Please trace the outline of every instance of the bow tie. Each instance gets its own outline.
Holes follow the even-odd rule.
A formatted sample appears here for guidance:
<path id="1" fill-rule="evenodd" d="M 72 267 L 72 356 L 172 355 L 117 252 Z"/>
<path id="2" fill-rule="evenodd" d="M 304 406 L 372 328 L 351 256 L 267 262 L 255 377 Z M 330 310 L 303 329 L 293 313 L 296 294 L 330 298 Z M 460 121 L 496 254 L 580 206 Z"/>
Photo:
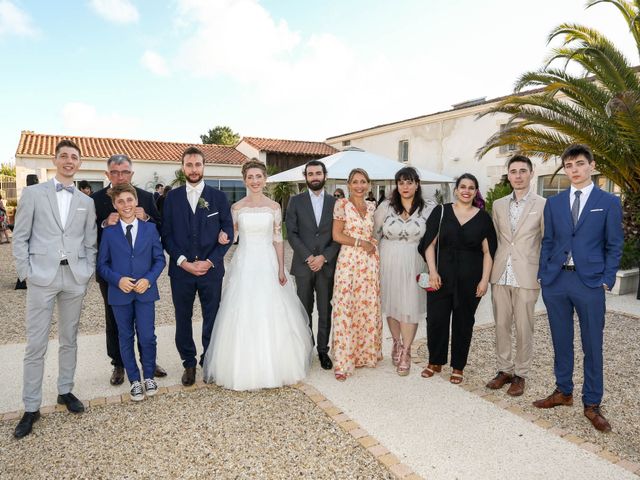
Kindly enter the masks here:
<path id="1" fill-rule="evenodd" d="M 190 185 L 186 185 L 187 194 L 188 193 L 190 193 L 194 192 L 198 193 L 198 188 L 194 187 Z"/>
<path id="2" fill-rule="evenodd" d="M 59 191 L 65 190 L 68 192 L 73 194 L 74 190 L 75 189 L 73 185 L 66 186 L 62 185 L 64 184 L 58 183 L 56 185 L 56 192 L 61 192 Z"/>

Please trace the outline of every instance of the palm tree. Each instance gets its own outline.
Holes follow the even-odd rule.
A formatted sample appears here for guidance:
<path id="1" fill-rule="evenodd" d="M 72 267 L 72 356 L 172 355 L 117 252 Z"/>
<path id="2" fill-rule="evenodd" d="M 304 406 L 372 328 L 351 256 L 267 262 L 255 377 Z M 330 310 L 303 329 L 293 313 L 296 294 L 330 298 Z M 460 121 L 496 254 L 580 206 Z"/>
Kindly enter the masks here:
<path id="1" fill-rule="evenodd" d="M 614 44 L 597 30 L 577 24 L 563 23 L 552 31 L 547 40 L 563 39 L 561 45 L 553 50 L 541 70 L 524 73 L 516 82 L 514 95 L 507 97 L 486 113 L 505 113 L 511 116 L 505 129 L 493 135 L 477 152 L 479 159 L 491 150 L 504 145 L 516 144 L 521 153 L 542 157 L 543 162 L 556 157 L 571 143 L 583 143 L 592 147 L 598 171 L 622 188 L 625 232 L 628 239 L 637 238 L 640 233 L 640 93 L 639 68 L 633 66 Z M 612 4 L 625 19 L 640 55 L 640 0 L 592 0 L 587 3 L 586 8 L 602 3 Z M 527 92 L 531 86 L 537 90 Z"/>
<path id="2" fill-rule="evenodd" d="M 178 187 L 186 184 L 186 177 L 182 168 L 180 168 L 174 171 L 175 178 L 169 184 L 173 187 Z"/>

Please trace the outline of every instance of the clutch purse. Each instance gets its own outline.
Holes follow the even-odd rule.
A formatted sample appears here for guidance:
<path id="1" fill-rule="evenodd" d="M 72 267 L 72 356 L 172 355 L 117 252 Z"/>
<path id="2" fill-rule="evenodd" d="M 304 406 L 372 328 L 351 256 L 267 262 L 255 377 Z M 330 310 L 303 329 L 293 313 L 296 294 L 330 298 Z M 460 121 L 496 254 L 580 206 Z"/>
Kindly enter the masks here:
<path id="1" fill-rule="evenodd" d="M 429 289 L 429 273 L 427 272 L 422 272 L 416 276 L 416 281 L 419 287 L 425 290 Z"/>
<path id="2" fill-rule="evenodd" d="M 424 271 L 416 276 L 416 281 L 419 287 L 429 292 L 436 290 L 429 287 L 429 271 Z M 438 229 L 437 238 L 437 242 L 436 253 L 437 251 L 436 266 L 439 262 L 439 238 L 441 225 L 443 217 L 444 209 L 444 205 L 441 205 L 441 211 Z"/>

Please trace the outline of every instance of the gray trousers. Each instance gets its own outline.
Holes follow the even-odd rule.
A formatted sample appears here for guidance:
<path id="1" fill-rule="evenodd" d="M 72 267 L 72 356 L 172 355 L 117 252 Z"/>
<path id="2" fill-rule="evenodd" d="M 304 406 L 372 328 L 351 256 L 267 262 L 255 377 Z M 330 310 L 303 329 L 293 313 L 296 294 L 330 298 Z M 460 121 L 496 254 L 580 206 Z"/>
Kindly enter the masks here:
<path id="1" fill-rule="evenodd" d="M 23 366 L 23 402 L 27 413 L 39 410 L 42 400 L 42 385 L 45 357 L 48 345 L 53 313 L 54 303 L 58 304 L 59 368 L 57 387 L 59 395 L 68 393 L 73 389 L 77 355 L 77 334 L 83 299 L 86 293 L 87 284 L 77 283 L 69 267 L 60 266 L 52 283 L 45 287 L 28 282 L 26 313 L 26 328 L 27 342 Z"/>

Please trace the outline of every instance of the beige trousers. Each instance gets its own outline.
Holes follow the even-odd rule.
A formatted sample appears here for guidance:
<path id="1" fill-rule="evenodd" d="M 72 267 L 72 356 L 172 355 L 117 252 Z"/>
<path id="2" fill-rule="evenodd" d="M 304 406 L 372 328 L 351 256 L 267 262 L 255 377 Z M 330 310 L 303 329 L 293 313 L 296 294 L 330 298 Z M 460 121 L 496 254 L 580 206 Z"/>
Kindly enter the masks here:
<path id="1" fill-rule="evenodd" d="M 492 300 L 494 317 L 496 325 L 496 350 L 498 371 L 516 375 L 524 378 L 528 376 L 533 354 L 534 317 L 534 310 L 540 289 L 528 289 L 503 285 L 492 284 Z M 515 324 L 516 348 L 515 357 L 512 353 L 512 329 Z"/>

